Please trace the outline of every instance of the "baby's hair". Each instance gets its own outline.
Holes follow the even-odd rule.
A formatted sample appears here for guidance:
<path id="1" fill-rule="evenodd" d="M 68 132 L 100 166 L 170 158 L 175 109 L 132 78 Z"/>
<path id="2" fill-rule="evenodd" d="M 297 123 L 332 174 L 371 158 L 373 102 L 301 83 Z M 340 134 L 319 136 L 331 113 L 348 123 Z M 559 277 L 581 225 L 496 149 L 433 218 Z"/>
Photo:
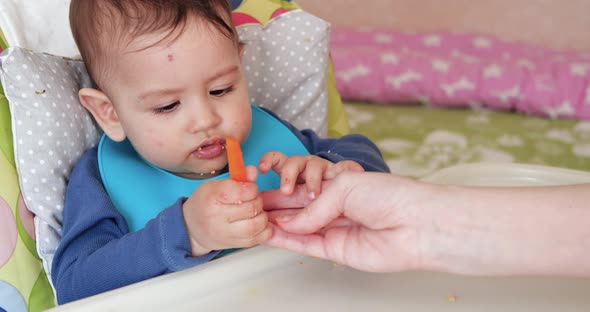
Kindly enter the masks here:
<path id="1" fill-rule="evenodd" d="M 231 20 L 231 9 L 228 0 L 72 0 L 70 6 L 70 13 L 69 17 L 72 34 L 90 75 L 99 86 L 101 78 L 106 75 L 106 66 L 103 66 L 99 73 L 97 64 L 108 64 L 106 52 L 109 46 L 129 44 L 131 40 L 139 36 L 163 31 L 168 32 L 157 44 L 168 39 L 174 40 L 185 30 L 187 19 L 191 16 L 204 19 L 231 40 L 236 46 L 240 45 L 236 31 Z"/>

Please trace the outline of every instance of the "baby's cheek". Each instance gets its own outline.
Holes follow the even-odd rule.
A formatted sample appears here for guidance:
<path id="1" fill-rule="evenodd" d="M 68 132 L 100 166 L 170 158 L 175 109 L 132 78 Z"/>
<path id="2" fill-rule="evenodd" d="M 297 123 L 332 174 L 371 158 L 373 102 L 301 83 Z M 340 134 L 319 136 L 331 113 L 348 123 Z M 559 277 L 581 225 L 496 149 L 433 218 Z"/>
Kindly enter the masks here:
<path id="1" fill-rule="evenodd" d="M 170 140 L 166 138 L 166 136 L 161 130 L 156 127 L 150 127 L 146 121 L 146 126 L 144 127 L 145 135 L 141 135 L 142 143 L 148 146 L 152 146 L 163 147 Z M 149 121 L 152 122 L 154 121 Z"/>

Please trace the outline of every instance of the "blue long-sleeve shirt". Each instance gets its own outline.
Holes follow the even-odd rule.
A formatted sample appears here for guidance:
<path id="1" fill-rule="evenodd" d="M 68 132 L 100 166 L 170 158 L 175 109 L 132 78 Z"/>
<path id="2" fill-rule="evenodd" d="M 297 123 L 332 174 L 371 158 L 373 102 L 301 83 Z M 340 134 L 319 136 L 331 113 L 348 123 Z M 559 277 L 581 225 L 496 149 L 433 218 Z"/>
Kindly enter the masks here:
<path id="1" fill-rule="evenodd" d="M 219 250 L 199 257 L 193 257 L 182 211 L 183 198 L 179 198 L 174 204 L 166 208 L 155 218 L 148 222 L 144 228 L 135 232 L 130 232 L 124 218 L 114 206 L 105 189 L 99 172 L 97 156 L 97 146 L 87 151 L 77 163 L 70 177 L 65 197 L 62 239 L 52 262 L 52 277 L 58 301 L 61 304 L 124 286 L 164 274 L 181 270 L 207 262 L 219 254 Z M 376 145 L 362 135 L 349 135 L 336 139 L 319 137 L 311 130 L 300 131 L 283 121 L 306 147 L 310 154 L 319 156 L 335 163 L 342 160 L 355 160 L 367 171 L 389 171 Z"/>

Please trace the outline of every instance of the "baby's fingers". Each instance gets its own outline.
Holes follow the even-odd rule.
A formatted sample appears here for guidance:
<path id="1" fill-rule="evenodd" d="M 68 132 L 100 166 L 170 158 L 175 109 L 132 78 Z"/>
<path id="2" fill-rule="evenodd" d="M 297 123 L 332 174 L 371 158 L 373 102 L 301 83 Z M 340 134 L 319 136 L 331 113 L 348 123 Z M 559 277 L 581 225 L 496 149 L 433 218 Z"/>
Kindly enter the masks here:
<path id="1" fill-rule="evenodd" d="M 288 195 L 292 193 L 296 184 L 299 180 L 301 173 L 305 171 L 307 163 L 307 158 L 302 156 L 294 156 L 287 159 L 281 170 L 280 175 L 281 180 L 280 183 L 280 188 L 283 193 Z"/>
<path id="2" fill-rule="evenodd" d="M 235 221 L 245 220 L 253 218 L 257 216 L 263 212 L 263 205 L 262 198 L 259 196 L 254 199 L 250 201 L 245 202 L 239 205 L 232 206 L 227 209 L 226 221 L 230 223 L 237 222 Z"/>
<path id="3" fill-rule="evenodd" d="M 218 203 L 229 205 L 238 205 L 255 199 L 259 196 L 259 192 L 258 187 L 255 183 L 249 182 L 237 182 L 229 179 L 222 181 L 219 185 L 219 189 L 218 194 L 216 199 Z M 249 178 L 255 178 L 255 173 L 252 173 Z"/>
<path id="4" fill-rule="evenodd" d="M 327 180 L 331 180 L 343 172 L 347 171 L 364 172 L 364 168 L 361 165 L 354 161 L 350 160 L 344 160 L 337 163 L 332 166 L 328 167 L 324 174 L 324 179 Z"/>
<path id="5" fill-rule="evenodd" d="M 321 186 L 323 179 L 324 172 L 333 164 L 327 160 L 319 158 L 308 161 L 306 165 L 305 170 L 303 177 L 305 181 L 307 191 L 309 199 L 314 199 L 321 191 Z"/>
<path id="6" fill-rule="evenodd" d="M 257 178 L 258 172 L 255 166 L 249 165 L 244 169 L 246 169 L 246 173 L 248 181 L 253 182 L 255 182 Z"/>
<path id="7" fill-rule="evenodd" d="M 273 151 L 264 154 L 261 158 L 259 162 L 258 168 L 262 174 L 267 172 L 272 169 L 279 174 L 283 166 L 287 159 L 287 156 L 280 152 Z"/>
<path id="8" fill-rule="evenodd" d="M 231 235 L 235 240 L 238 246 L 236 247 L 249 247 L 265 241 L 270 238 L 272 231 L 270 227 L 266 213 L 262 213 L 253 218 L 237 221 L 232 223 L 230 231 Z"/>
<path id="9" fill-rule="evenodd" d="M 300 185 L 296 185 L 292 194 L 285 194 L 278 190 L 268 190 L 261 193 L 261 197 L 263 201 L 263 208 L 265 211 L 280 210 L 294 208 L 300 208 L 308 205 L 311 201 L 308 196 L 306 186 L 302 184 L 298 184 Z M 329 182 L 325 182 L 321 185 L 325 188 L 328 183 Z"/>

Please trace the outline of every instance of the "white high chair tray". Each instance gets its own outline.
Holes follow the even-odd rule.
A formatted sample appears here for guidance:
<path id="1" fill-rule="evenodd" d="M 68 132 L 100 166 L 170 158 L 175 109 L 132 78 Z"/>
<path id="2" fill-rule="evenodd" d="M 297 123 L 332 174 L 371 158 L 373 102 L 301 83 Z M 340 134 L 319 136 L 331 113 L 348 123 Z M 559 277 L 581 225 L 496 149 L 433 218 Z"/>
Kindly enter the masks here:
<path id="1" fill-rule="evenodd" d="M 366 273 L 318 259 L 303 256 L 282 250 L 260 246 L 243 250 L 206 264 L 185 271 L 167 275 L 58 307 L 54 311 L 103 311 L 107 310 L 142 311 L 322 311 L 533 311 L 590 311 L 590 280 L 577 279 L 529 277 L 509 278 L 471 277 L 425 272 L 396 273 L 388 274 Z M 491 185 L 498 186 L 584 183 L 590 182 L 590 173 L 546 167 L 505 164 L 475 164 L 446 169 L 425 179 L 432 182 L 471 185 Z"/>

